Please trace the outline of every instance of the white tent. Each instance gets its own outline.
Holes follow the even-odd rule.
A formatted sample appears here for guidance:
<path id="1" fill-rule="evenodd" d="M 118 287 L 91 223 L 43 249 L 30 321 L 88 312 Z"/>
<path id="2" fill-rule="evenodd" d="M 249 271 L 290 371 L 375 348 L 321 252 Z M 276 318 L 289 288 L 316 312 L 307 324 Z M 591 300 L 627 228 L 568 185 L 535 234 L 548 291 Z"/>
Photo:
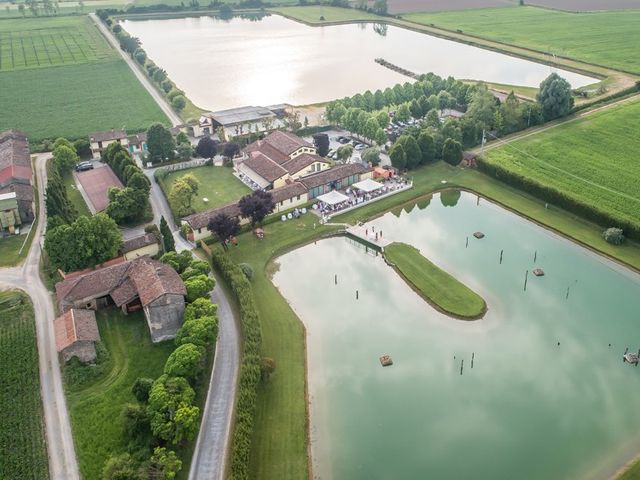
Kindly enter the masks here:
<path id="1" fill-rule="evenodd" d="M 353 184 L 352 187 L 353 187 L 366 193 L 370 193 L 383 187 L 381 183 L 375 181 L 369 178 L 364 180 Z"/>
<path id="2" fill-rule="evenodd" d="M 349 200 L 349 197 L 335 190 L 328 193 L 318 196 L 317 200 L 329 205 L 335 205 Z"/>

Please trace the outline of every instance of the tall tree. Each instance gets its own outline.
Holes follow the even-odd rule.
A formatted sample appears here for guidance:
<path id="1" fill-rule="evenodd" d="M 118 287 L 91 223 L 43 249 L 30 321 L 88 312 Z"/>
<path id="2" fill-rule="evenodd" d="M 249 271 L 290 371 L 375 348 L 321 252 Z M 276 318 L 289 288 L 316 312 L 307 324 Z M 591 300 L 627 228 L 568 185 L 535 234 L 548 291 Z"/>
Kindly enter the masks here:
<path id="1" fill-rule="evenodd" d="M 77 211 L 69 199 L 67 194 L 67 190 L 59 174 L 54 170 L 49 176 L 45 196 L 45 202 L 47 214 L 49 218 L 56 216 L 62 219 L 66 223 L 72 223 L 77 217 Z"/>
<path id="2" fill-rule="evenodd" d="M 251 225 L 254 226 L 258 223 L 262 222 L 263 219 L 274 210 L 275 206 L 271 193 L 261 190 L 257 190 L 252 193 L 241 198 L 238 204 L 243 217 L 250 219 Z"/>
<path id="3" fill-rule="evenodd" d="M 456 166 L 462 161 L 463 155 L 462 145 L 458 142 L 450 138 L 445 140 L 443 148 L 442 157 L 444 161 L 454 166 Z"/>
<path id="4" fill-rule="evenodd" d="M 541 106 L 544 117 L 547 121 L 567 115 L 573 107 L 574 103 L 570 84 L 555 72 L 550 75 L 540 84 L 540 88 L 537 97 L 537 101 Z"/>
<path id="5" fill-rule="evenodd" d="M 225 249 L 227 248 L 226 243 L 230 238 L 236 235 L 240 232 L 240 224 L 237 217 L 232 217 L 224 213 L 220 213 L 211 219 L 208 224 L 207 229 L 217 236 L 217 237 Z"/>
<path id="6" fill-rule="evenodd" d="M 217 145 L 215 141 L 208 136 L 203 136 L 199 141 L 196 148 L 196 154 L 201 157 L 211 159 L 216 155 L 217 151 Z"/>
<path id="7" fill-rule="evenodd" d="M 147 143 L 149 158 L 152 163 L 157 163 L 173 159 L 175 155 L 175 143 L 171 132 L 163 125 L 159 123 L 155 123 L 150 126 L 147 131 Z"/>
<path id="8" fill-rule="evenodd" d="M 389 154 L 391 161 L 392 165 L 399 170 L 404 170 L 406 167 L 406 155 L 404 150 L 401 144 L 395 143 L 391 148 Z"/>
<path id="9" fill-rule="evenodd" d="M 475 121 L 481 124 L 482 128 L 491 129 L 494 121 L 494 113 L 496 109 L 496 105 L 495 98 L 491 92 L 487 89 L 486 85 L 480 84 L 477 88 L 468 107 L 465 117 Z"/>
<path id="10" fill-rule="evenodd" d="M 53 164 L 55 169 L 62 175 L 72 170 L 73 168 L 80 160 L 72 145 L 71 147 L 62 144 L 53 150 Z"/>
<path id="11" fill-rule="evenodd" d="M 398 138 L 396 144 L 402 146 L 405 156 L 405 167 L 408 169 L 413 169 L 421 163 L 422 157 L 422 153 L 418 144 L 416 140 L 413 136 L 407 135 L 403 135 Z"/>
<path id="12" fill-rule="evenodd" d="M 429 133 L 428 131 L 421 131 L 418 137 L 417 141 L 420 148 L 421 154 L 421 164 L 425 164 L 433 162 L 435 159 L 435 145 L 433 137 Z"/>
<path id="13" fill-rule="evenodd" d="M 160 231 L 162 238 L 163 249 L 165 253 L 171 251 L 175 251 L 175 241 L 171 231 L 164 217 L 165 216 L 161 216 L 160 223 Z"/>
<path id="14" fill-rule="evenodd" d="M 318 153 L 322 157 L 326 157 L 329 151 L 330 144 L 328 135 L 325 133 L 318 133 L 313 136 L 313 141 Z"/>

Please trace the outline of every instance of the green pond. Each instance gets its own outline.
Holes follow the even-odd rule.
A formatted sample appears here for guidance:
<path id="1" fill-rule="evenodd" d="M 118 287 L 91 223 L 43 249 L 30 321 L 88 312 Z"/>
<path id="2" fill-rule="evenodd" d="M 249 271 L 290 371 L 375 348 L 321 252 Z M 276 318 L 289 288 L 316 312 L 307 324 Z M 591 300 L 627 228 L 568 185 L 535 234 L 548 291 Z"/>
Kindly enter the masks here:
<path id="1" fill-rule="evenodd" d="M 408 287 L 377 254 L 344 236 L 322 240 L 281 256 L 274 282 L 307 327 L 309 388 L 314 476 L 324 479 L 488 479 L 605 479 L 640 451 L 639 368 L 621 362 L 624 348 L 640 348 L 640 276 L 468 192 L 447 192 L 407 208 L 383 216 L 367 224 L 389 240 L 406 242 L 486 298 L 489 309 L 484 319 L 472 322 L 455 320 L 438 313 Z M 378 357 L 391 354 L 395 365 L 383 369 Z M 533 268 L 544 268 L 545 277 L 532 276 Z M 478 230 L 487 235 L 481 241 L 472 236 Z M 529 270 L 526 292 L 523 284 Z"/>

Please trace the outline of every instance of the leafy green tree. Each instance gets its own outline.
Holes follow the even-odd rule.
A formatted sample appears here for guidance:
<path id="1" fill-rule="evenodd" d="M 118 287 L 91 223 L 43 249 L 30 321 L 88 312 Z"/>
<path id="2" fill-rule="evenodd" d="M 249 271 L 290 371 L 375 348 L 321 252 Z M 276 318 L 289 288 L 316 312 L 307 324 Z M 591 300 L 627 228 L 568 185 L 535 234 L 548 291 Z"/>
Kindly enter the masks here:
<path id="1" fill-rule="evenodd" d="M 442 157 L 444 161 L 456 167 L 462 160 L 463 156 L 463 152 L 462 145 L 458 142 L 450 138 L 447 138 L 444 143 Z"/>
<path id="2" fill-rule="evenodd" d="M 185 440 L 192 440 L 197 434 L 199 426 L 199 418 L 200 410 L 198 407 L 191 405 L 181 405 L 176 412 L 174 421 L 175 427 L 175 434 L 172 443 L 177 444 Z"/>
<path id="3" fill-rule="evenodd" d="M 191 343 L 186 343 L 177 347 L 170 355 L 165 363 L 164 374 L 175 377 L 184 377 L 191 381 L 195 381 L 201 373 L 203 369 L 204 357 L 204 349 Z"/>
<path id="4" fill-rule="evenodd" d="M 164 253 L 168 252 L 175 251 L 175 241 L 172 232 L 171 232 L 167 223 L 163 216 L 161 216 L 160 223 L 160 233 L 162 237 L 162 242 Z"/>
<path id="5" fill-rule="evenodd" d="M 145 480 L 142 472 L 141 471 L 139 463 L 133 459 L 129 453 L 125 453 L 118 456 L 110 457 L 105 464 L 102 474 L 102 480 Z"/>
<path id="6" fill-rule="evenodd" d="M 175 155 L 175 143 L 171 132 L 163 125 L 159 123 L 155 123 L 150 126 L 147 131 L 147 145 L 149 158 L 152 163 L 157 163 L 173 159 Z"/>
<path id="7" fill-rule="evenodd" d="M 344 161 L 348 159 L 352 156 L 353 152 L 354 149 L 352 145 L 343 145 L 337 149 L 337 158 L 340 160 Z"/>
<path id="8" fill-rule="evenodd" d="M 362 152 L 361 157 L 363 161 L 369 163 L 373 166 L 378 166 L 380 163 L 380 153 L 379 148 L 371 147 L 366 149 Z"/>
<path id="9" fill-rule="evenodd" d="M 425 117 L 425 125 L 435 129 L 439 129 L 443 126 L 442 125 L 440 121 L 438 113 L 435 109 L 430 109 L 427 113 Z"/>
<path id="10" fill-rule="evenodd" d="M 160 261 L 169 265 L 176 270 L 179 274 L 185 271 L 191 264 L 193 260 L 192 254 L 189 250 L 185 250 L 177 254 L 175 251 L 171 251 L 164 254 L 160 257 Z"/>
<path id="11" fill-rule="evenodd" d="M 197 193 L 199 183 L 192 174 L 187 174 L 175 181 L 171 189 L 169 196 L 169 202 L 172 208 L 176 211 L 177 215 L 186 215 L 192 212 L 192 203 L 193 199 Z"/>
<path id="12" fill-rule="evenodd" d="M 127 187 L 138 191 L 142 193 L 144 198 L 148 198 L 150 191 L 151 186 L 150 181 L 139 168 L 140 167 L 135 167 L 134 172 L 128 179 L 126 183 Z"/>
<path id="13" fill-rule="evenodd" d="M 378 123 L 379 127 L 383 129 L 389 126 L 390 120 L 388 113 L 384 111 L 381 111 L 376 114 L 375 118 Z"/>
<path id="14" fill-rule="evenodd" d="M 127 187 L 121 189 L 113 187 L 108 192 L 109 203 L 105 211 L 106 214 L 113 219 L 116 223 L 121 224 L 131 222 L 139 219 L 144 212 L 144 209 L 140 207 L 146 204 L 147 196 L 142 191 Z"/>
<path id="15" fill-rule="evenodd" d="M 53 266 L 68 272 L 94 266 L 115 257 L 122 242 L 122 235 L 113 219 L 103 213 L 99 213 L 91 217 L 82 216 L 78 218 L 70 225 L 62 225 L 47 231 L 45 238 L 45 250 Z"/>
<path id="16" fill-rule="evenodd" d="M 182 95 L 177 95 L 171 100 L 171 104 L 174 110 L 175 110 L 179 112 L 183 110 L 185 108 L 186 104 L 186 98 Z"/>
<path id="17" fill-rule="evenodd" d="M 502 120 L 502 129 L 498 129 L 500 134 L 508 134 L 522 129 L 523 125 L 522 111 L 518 101 L 513 91 L 510 92 L 510 93 L 501 105 L 500 104 L 499 110 Z"/>
<path id="18" fill-rule="evenodd" d="M 58 147 L 63 146 L 65 146 L 71 149 L 75 152 L 77 153 L 75 146 L 68 140 L 66 138 L 60 137 L 55 140 L 55 141 L 53 145 L 53 150 L 55 151 Z"/>
<path id="19" fill-rule="evenodd" d="M 183 432 L 178 432 L 184 428 L 179 423 L 177 416 L 179 411 L 184 408 L 190 408 L 195 397 L 195 393 L 185 378 L 179 377 L 171 377 L 165 374 L 161 376 L 154 382 L 149 395 L 149 401 L 147 410 L 150 420 L 151 430 L 154 435 L 161 439 L 175 444 L 180 442 L 183 437 Z"/>
<path id="20" fill-rule="evenodd" d="M 422 130 L 418 137 L 417 142 L 421 152 L 421 164 L 425 164 L 433 162 L 435 159 L 435 143 L 433 138 L 428 131 Z"/>
<path id="21" fill-rule="evenodd" d="M 133 56 L 136 62 L 141 65 L 144 65 L 147 57 L 146 53 L 143 49 L 139 48 L 134 51 Z"/>
<path id="22" fill-rule="evenodd" d="M 208 298 L 209 294 L 213 289 L 215 285 L 215 280 L 212 278 L 205 275 L 198 275 L 185 280 L 184 284 L 187 291 L 187 301 L 192 302 L 199 298 Z"/>
<path id="23" fill-rule="evenodd" d="M 190 320 L 186 320 L 181 328 L 177 333 L 175 340 L 176 345 L 193 344 L 200 347 L 207 347 L 214 344 L 218 334 L 218 319 L 213 315 L 209 316 L 204 316 Z"/>
<path id="24" fill-rule="evenodd" d="M 186 306 L 184 316 L 184 321 L 196 319 L 207 316 L 213 317 L 216 313 L 217 309 L 217 305 L 212 303 L 209 299 L 204 298 L 200 298 L 191 303 Z"/>
<path id="25" fill-rule="evenodd" d="M 495 98 L 491 92 L 487 89 L 486 85 L 480 84 L 474 94 L 473 94 L 471 102 L 470 102 L 465 116 L 470 119 L 479 123 L 484 129 L 491 129 L 494 121 L 494 113 L 496 109 L 496 105 Z"/>
<path id="26" fill-rule="evenodd" d="M 574 99 L 572 95 L 570 83 L 554 72 L 547 77 L 540 85 L 539 93 L 537 95 L 537 102 L 541 105 L 543 115 L 546 121 L 567 115 L 574 106 Z"/>
<path id="27" fill-rule="evenodd" d="M 153 379 L 144 377 L 137 378 L 132 387 L 132 392 L 133 394 L 139 402 L 146 403 L 148 400 L 150 391 L 154 381 Z"/>
<path id="28" fill-rule="evenodd" d="M 151 439 L 151 433 L 149 419 L 145 407 L 139 404 L 125 404 L 121 413 L 121 419 L 124 431 L 127 437 L 133 440 L 140 445 L 148 444 Z"/>
<path id="29" fill-rule="evenodd" d="M 405 169 L 407 164 L 406 155 L 403 147 L 400 143 L 395 143 L 391 148 L 389 154 L 392 165 L 396 168 L 401 171 Z"/>
<path id="30" fill-rule="evenodd" d="M 191 159 L 193 153 L 193 149 L 189 143 L 182 143 L 177 145 L 177 154 L 179 159 L 183 161 L 187 161 Z"/>
<path id="31" fill-rule="evenodd" d="M 182 468 L 182 462 L 174 451 L 168 450 L 163 447 L 156 447 L 150 460 L 149 471 L 150 480 L 174 480 Z"/>
<path id="32" fill-rule="evenodd" d="M 73 146 L 70 147 L 63 144 L 53 150 L 53 164 L 55 169 L 62 175 L 72 170 L 79 161 L 80 160 Z"/>
<path id="33" fill-rule="evenodd" d="M 324 157 L 328 154 L 330 145 L 329 136 L 325 133 L 318 133 L 313 136 L 313 141 L 316 148 L 319 156 Z"/>
<path id="34" fill-rule="evenodd" d="M 399 121 L 405 122 L 411 118 L 411 113 L 409 108 L 407 104 L 403 103 L 404 104 L 400 105 L 395 115 L 395 119 Z"/>
<path id="35" fill-rule="evenodd" d="M 402 146 L 405 156 L 405 168 L 410 169 L 414 168 L 420 164 L 422 159 L 422 153 L 418 144 L 415 138 L 409 135 L 401 135 L 398 139 L 396 143 Z"/>
<path id="36" fill-rule="evenodd" d="M 77 217 L 78 213 L 74 206 L 68 198 L 67 190 L 59 174 L 54 170 L 49 176 L 45 196 L 45 202 L 47 214 L 49 218 L 56 216 L 60 218 L 66 223 L 72 223 Z"/>
<path id="37" fill-rule="evenodd" d="M 606 229 L 603 233 L 603 238 L 609 243 L 615 245 L 620 245 L 625 242 L 625 237 L 622 229 L 613 227 Z"/>

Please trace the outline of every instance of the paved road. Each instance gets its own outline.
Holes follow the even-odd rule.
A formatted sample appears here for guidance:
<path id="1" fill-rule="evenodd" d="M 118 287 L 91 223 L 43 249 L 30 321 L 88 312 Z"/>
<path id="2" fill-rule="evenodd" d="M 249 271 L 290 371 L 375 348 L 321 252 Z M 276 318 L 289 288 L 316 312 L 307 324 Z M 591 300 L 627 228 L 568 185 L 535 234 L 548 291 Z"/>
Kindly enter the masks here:
<path id="1" fill-rule="evenodd" d="M 218 304 L 219 334 L 216 346 L 216 352 L 200 429 L 192 459 L 189 475 L 189 480 L 220 480 L 224 478 L 227 457 L 230 447 L 230 429 L 234 411 L 240 352 L 240 336 L 237 321 L 227 299 L 218 282 L 211 296 L 213 302 Z M 195 246 L 180 235 L 165 197 L 153 176 L 153 170 L 149 169 L 144 171 L 151 182 L 150 202 L 154 213 L 154 223 L 158 224 L 161 216 L 165 218 L 173 234 L 177 251 L 192 250 Z"/>
<path id="2" fill-rule="evenodd" d="M 79 476 L 71 430 L 62 383 L 53 327 L 53 321 L 55 317 L 52 300 L 49 292 L 41 281 L 39 273 L 39 265 L 41 253 L 40 244 L 45 223 L 44 195 L 41 193 L 39 199 L 39 209 L 42 214 L 37 223 L 36 231 L 30 251 L 22 266 L 6 269 L 0 269 L 0 287 L 22 289 L 30 296 L 34 307 L 39 358 L 40 379 L 49 462 L 50 478 L 56 480 L 78 480 Z M 37 155 L 35 170 L 40 193 L 46 183 L 46 159 L 48 154 Z"/>
<path id="3" fill-rule="evenodd" d="M 125 52 L 121 49 L 118 41 L 106 26 L 100 20 L 94 13 L 90 13 L 89 15 L 101 32 L 116 51 L 118 51 L 140 82 L 145 88 L 156 102 L 174 126 L 180 125 L 184 123 L 180 117 L 173 110 L 162 95 L 155 88 L 144 73 L 140 71 L 134 60 Z"/>

